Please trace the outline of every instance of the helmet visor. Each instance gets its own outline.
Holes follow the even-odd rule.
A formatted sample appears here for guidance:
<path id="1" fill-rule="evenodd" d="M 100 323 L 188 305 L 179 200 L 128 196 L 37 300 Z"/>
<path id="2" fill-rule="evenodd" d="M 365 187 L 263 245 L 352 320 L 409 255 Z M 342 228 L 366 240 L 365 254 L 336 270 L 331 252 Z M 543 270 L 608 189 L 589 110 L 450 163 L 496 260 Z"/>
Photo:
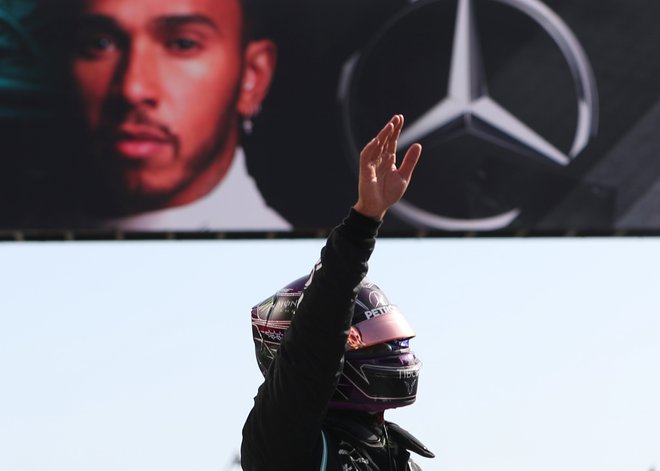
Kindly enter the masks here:
<path id="1" fill-rule="evenodd" d="M 347 350 L 354 350 L 367 347 L 381 343 L 399 339 L 405 339 L 413 337 L 416 335 L 414 331 L 403 315 L 395 305 L 389 305 L 381 308 L 382 313 L 373 314 L 373 316 L 354 325 L 350 328 L 347 344 Z"/>

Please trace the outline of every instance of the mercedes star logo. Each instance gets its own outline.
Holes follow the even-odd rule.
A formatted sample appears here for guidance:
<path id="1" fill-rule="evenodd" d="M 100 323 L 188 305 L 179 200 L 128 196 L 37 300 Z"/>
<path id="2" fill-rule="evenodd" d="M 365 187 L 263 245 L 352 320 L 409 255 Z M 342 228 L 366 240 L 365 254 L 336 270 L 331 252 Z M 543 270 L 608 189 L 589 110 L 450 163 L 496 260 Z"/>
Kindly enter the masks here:
<path id="1" fill-rule="evenodd" d="M 506 149 L 519 158 L 531 158 L 557 166 L 567 166 L 587 145 L 597 130 L 598 108 L 595 79 L 588 59 L 579 41 L 559 16 L 538 0 L 491 0 L 518 10 L 541 26 L 559 48 L 568 65 L 574 83 L 577 100 L 577 122 L 572 144 L 569 149 L 562 151 L 500 104 L 489 93 L 473 6 L 474 0 L 458 0 L 447 88 L 444 96 L 413 121 L 408 123 L 400 138 L 400 146 L 404 148 L 432 134 L 444 133 L 448 135 L 458 130 Z M 391 209 L 403 219 L 418 227 L 445 230 L 493 230 L 506 227 L 521 213 L 518 208 L 493 216 L 476 219 L 458 219 L 435 214 L 403 200 Z M 354 73 L 362 57 L 357 53 L 345 66 L 339 89 L 340 98 L 345 106 L 350 97 L 348 91 L 354 78 Z M 419 3 L 403 11 L 392 23 L 403 20 L 411 10 L 444 0 L 433 0 Z"/>

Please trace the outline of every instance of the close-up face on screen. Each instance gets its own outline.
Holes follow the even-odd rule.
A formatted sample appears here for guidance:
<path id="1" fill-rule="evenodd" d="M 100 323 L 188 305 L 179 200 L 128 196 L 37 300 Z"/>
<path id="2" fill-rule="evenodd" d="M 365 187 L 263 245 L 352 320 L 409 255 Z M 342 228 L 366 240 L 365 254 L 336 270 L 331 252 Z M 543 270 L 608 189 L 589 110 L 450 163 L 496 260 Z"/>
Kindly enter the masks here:
<path id="1" fill-rule="evenodd" d="M 82 4 L 72 52 L 72 82 L 79 95 L 85 121 L 91 136 L 94 155 L 102 169 L 116 167 L 119 190 L 138 200 L 189 199 L 202 192 L 215 175 L 225 172 L 237 142 L 238 126 L 237 104 L 243 72 L 242 13 L 239 1 L 115 1 L 85 0 Z"/>

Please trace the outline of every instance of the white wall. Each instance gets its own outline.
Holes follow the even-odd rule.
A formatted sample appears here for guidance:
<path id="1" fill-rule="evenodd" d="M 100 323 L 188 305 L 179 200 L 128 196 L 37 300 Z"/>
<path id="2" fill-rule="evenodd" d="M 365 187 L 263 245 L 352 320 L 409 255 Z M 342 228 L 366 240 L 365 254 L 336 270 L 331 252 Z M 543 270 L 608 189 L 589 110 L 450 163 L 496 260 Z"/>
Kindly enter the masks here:
<path id="1" fill-rule="evenodd" d="M 308 272 L 318 255 L 322 240 L 284 241 L 257 241 L 70 243 L 4 243 L 0 248 L 0 469 L 14 471 L 229 470 L 240 444 L 240 430 L 261 378 L 254 361 L 249 322 L 250 307 L 293 279 Z M 660 374 L 660 297 L 659 293 L 660 239 L 381 239 L 372 260 L 370 276 L 401 307 L 419 334 L 411 345 L 424 362 L 417 404 L 390 413 L 388 417 L 411 430 L 437 454 L 436 460 L 418 460 L 427 470 L 566 471 L 647 471 L 660 465 Z"/>

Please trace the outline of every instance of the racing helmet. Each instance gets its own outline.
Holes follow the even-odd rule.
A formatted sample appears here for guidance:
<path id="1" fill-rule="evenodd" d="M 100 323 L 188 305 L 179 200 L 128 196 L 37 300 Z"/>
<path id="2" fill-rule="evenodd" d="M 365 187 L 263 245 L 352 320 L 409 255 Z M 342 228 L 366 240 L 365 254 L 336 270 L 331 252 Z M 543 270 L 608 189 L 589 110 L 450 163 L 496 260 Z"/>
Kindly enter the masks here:
<path id="1" fill-rule="evenodd" d="M 416 398 L 421 362 L 409 348 L 409 340 L 416 335 L 397 306 L 390 303 L 383 291 L 367 278 L 361 283 L 356 301 L 346 347 L 343 368 L 336 390 L 329 404 L 330 408 L 376 412 L 412 404 Z M 280 344 L 295 314 L 298 303 L 309 275 L 294 281 L 252 308 L 251 315 L 253 337 L 257 362 L 264 377 L 276 354 Z"/>

